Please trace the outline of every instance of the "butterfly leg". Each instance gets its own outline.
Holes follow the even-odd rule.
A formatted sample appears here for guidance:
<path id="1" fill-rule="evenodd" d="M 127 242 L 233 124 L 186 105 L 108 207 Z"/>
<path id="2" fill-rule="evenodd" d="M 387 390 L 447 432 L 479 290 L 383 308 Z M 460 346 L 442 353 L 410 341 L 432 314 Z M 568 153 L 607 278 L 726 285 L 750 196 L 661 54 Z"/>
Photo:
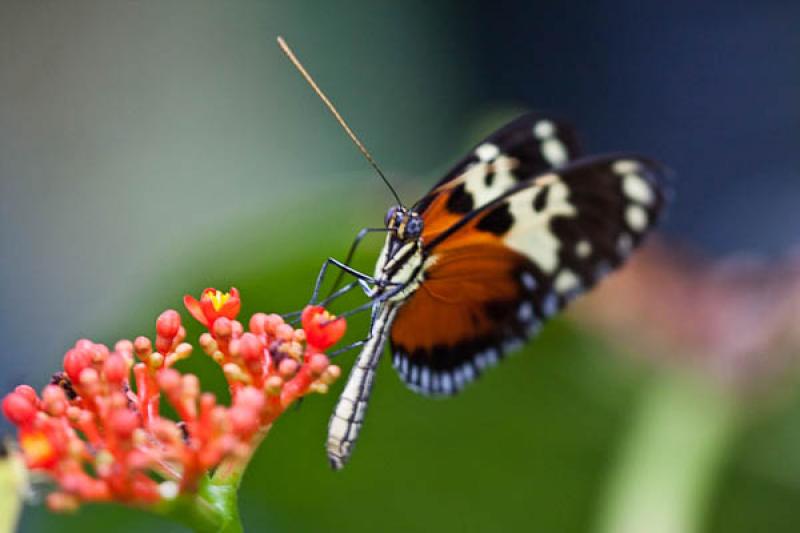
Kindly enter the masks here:
<path id="1" fill-rule="evenodd" d="M 334 351 L 328 353 L 328 358 L 333 358 L 337 356 L 364 345 L 371 339 L 371 335 L 364 339 L 354 342 L 344 347 L 338 349 Z"/>
<path id="2" fill-rule="evenodd" d="M 316 304 L 325 307 L 332 302 L 341 296 L 349 292 L 359 284 L 365 292 L 369 290 L 369 286 L 361 280 L 355 280 L 334 292 L 330 294 Z"/>
<path id="3" fill-rule="evenodd" d="M 375 281 L 372 277 L 362 273 L 333 258 L 328 258 L 321 268 L 316 280 L 309 305 L 326 305 L 335 299 L 345 294 L 359 285 L 368 297 L 372 292 L 369 284 Z M 318 303 L 318 297 L 328 269 L 330 265 L 337 267 L 344 273 L 354 276 L 356 280 L 335 292 L 328 295 L 325 299 Z M 282 314 L 283 319 L 290 319 L 295 320 L 302 314 L 302 310 Z"/>
<path id="4" fill-rule="evenodd" d="M 364 282 L 366 284 L 375 282 L 374 278 L 358 271 L 336 259 L 332 258 L 328 258 L 322 267 L 317 277 L 311 299 L 309 304 L 314 305 L 318 298 L 321 286 L 324 280 L 328 267 L 332 265 L 340 269 L 344 273 L 349 274 L 354 277 L 360 282 Z M 364 289 L 364 284 L 360 286 Z"/>
<path id="5" fill-rule="evenodd" d="M 365 236 L 371 233 L 392 231 L 385 227 L 377 228 L 371 228 L 363 228 L 359 231 L 351 245 L 345 259 L 344 264 L 349 266 L 352 260 L 356 250 Z M 339 285 L 345 273 L 344 271 L 340 271 L 337 276 L 332 286 L 329 296 L 334 292 Z"/>

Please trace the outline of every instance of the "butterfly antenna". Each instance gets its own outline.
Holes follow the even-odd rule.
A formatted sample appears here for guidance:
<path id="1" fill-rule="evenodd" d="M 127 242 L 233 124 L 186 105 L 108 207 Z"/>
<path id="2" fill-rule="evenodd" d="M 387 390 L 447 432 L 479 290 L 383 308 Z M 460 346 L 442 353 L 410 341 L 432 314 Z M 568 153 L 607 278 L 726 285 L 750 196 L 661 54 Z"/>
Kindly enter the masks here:
<path id="1" fill-rule="evenodd" d="M 398 204 L 402 206 L 403 204 L 399 196 L 364 145 L 358 138 L 339 113 L 326 95 L 319 87 L 300 62 L 286 42 L 280 35 L 277 39 L 278 44 L 284 53 L 322 101 L 359 150 L 375 170 L 394 196 Z"/>

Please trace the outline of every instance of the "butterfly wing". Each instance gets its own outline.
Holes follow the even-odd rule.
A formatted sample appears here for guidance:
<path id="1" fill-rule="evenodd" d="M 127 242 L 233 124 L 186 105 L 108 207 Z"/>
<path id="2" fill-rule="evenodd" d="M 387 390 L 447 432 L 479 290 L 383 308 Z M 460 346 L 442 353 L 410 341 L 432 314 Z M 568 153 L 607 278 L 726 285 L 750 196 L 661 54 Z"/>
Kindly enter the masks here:
<path id="1" fill-rule="evenodd" d="M 543 322 L 621 263 L 657 221 L 663 202 L 660 165 L 637 156 L 609 156 L 579 161 L 555 171 L 518 183 L 480 208 L 460 217 L 458 221 L 432 235 L 425 243 L 429 259 L 423 283 L 398 312 L 391 334 L 394 364 L 404 381 L 415 391 L 430 394 L 453 394 L 498 360 L 513 345 L 536 333 Z"/>
<path id="2" fill-rule="evenodd" d="M 466 214 L 478 209 L 526 179 L 561 167 L 579 156 L 580 150 L 573 128 L 565 122 L 546 114 L 534 112 L 523 115 L 497 131 L 471 150 L 467 156 L 460 161 L 414 206 L 414 210 L 423 215 L 426 221 L 423 239 L 427 241 L 456 222 Z"/>

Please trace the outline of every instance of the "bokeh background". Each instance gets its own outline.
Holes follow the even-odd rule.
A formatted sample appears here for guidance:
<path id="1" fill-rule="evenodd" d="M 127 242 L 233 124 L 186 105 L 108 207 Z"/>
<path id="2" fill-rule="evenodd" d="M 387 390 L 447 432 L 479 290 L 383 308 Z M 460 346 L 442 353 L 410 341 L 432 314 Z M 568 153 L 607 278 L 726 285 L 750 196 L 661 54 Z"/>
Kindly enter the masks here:
<path id="1" fill-rule="evenodd" d="M 206 286 L 240 287 L 247 311 L 290 311 L 304 304 L 323 258 L 342 255 L 358 228 L 381 222 L 391 197 L 275 46 L 275 37 L 283 33 L 407 199 L 416 197 L 482 136 L 523 110 L 544 108 L 575 121 L 588 151 L 631 150 L 653 155 L 673 168 L 676 197 L 663 232 L 712 256 L 744 254 L 775 258 L 800 242 L 800 62 L 800 4 L 792 1 L 718 2 L 612 0 L 597 2 L 247 2 L 1 1 L 0 12 L 0 387 L 4 393 L 20 381 L 42 386 L 74 339 L 88 335 L 104 343 L 150 331 L 155 315 Z M 669 370 L 626 355 L 567 319 L 559 319 L 534 343 L 452 401 L 432 401 L 407 392 L 384 360 L 365 429 L 351 466 L 336 475 L 327 468 L 323 447 L 327 419 L 336 394 L 311 399 L 282 419 L 260 451 L 243 484 L 242 511 L 248 531 L 603 531 L 621 466 L 643 408 Z M 690 423 L 684 440 L 681 415 L 662 431 L 664 483 L 692 446 L 692 424 L 720 423 L 709 474 L 695 502 L 698 532 L 794 532 L 800 525 L 800 394 L 790 371 L 775 392 L 736 410 L 675 393 Z M 53 516 L 36 505 L 25 508 L 21 531 L 177 531 L 176 526 L 131 510 L 105 506 L 84 508 L 75 516 Z M 221 390 L 212 365 L 198 355 L 184 366 L 203 374 Z M 359 256 L 355 265 L 369 271 L 379 245 L 372 241 Z M 639 530 L 656 532 L 659 515 Z"/>

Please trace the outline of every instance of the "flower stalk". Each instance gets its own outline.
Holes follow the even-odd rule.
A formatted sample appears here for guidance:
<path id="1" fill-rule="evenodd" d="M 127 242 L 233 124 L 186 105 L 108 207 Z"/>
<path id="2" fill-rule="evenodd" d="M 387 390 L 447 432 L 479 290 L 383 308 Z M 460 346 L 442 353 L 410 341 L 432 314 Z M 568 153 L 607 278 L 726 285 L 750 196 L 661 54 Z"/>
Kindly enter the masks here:
<path id="1" fill-rule="evenodd" d="M 624 440 L 600 506 L 601 512 L 596 529 L 597 533 L 698 533 L 705 530 L 707 513 L 721 464 L 725 459 L 742 423 L 734 397 L 719 388 L 710 388 L 704 383 L 683 373 L 669 372 L 659 376 L 645 389 L 630 429 Z"/>

